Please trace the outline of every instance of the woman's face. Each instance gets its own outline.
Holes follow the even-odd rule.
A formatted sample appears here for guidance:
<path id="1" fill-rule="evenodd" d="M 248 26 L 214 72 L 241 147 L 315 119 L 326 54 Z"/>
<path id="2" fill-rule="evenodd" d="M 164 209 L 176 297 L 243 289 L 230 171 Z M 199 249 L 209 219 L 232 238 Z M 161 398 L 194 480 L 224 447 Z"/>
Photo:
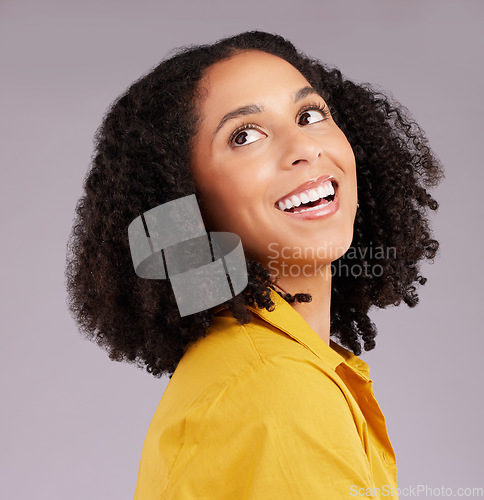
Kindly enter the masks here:
<path id="1" fill-rule="evenodd" d="M 240 236 L 245 253 L 265 264 L 277 260 L 328 263 L 342 256 L 351 245 L 357 197 L 355 156 L 345 136 L 332 119 L 316 107 L 327 108 L 323 98 L 314 91 L 301 73 L 285 60 L 261 51 L 249 50 L 217 63 L 208 68 L 200 84 L 206 92 L 200 103 L 201 125 L 193 143 L 191 168 L 204 203 L 203 215 L 207 230 L 233 232 Z M 336 189 L 333 199 L 325 208 L 321 196 L 331 196 L 331 188 Z M 304 193 L 315 200 L 307 205 Z M 319 206 L 316 210 L 299 211 L 314 205 Z M 280 210 L 292 204 L 292 209 Z"/>

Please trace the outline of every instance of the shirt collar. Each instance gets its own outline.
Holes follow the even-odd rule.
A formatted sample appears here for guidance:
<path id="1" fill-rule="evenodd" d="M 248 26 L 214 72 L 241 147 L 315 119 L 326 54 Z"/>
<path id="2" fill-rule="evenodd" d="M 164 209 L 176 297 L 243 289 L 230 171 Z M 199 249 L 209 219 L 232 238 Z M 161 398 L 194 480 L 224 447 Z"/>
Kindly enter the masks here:
<path id="1" fill-rule="evenodd" d="M 330 346 L 312 329 L 301 315 L 273 289 L 269 288 L 271 300 L 275 303 L 275 308 L 271 311 L 255 306 L 247 306 L 250 310 L 264 320 L 287 334 L 296 341 L 304 346 L 312 352 L 334 370 L 342 363 L 344 363 L 354 369 L 365 378 L 369 378 L 369 368 L 367 364 L 351 352 L 330 339 Z"/>

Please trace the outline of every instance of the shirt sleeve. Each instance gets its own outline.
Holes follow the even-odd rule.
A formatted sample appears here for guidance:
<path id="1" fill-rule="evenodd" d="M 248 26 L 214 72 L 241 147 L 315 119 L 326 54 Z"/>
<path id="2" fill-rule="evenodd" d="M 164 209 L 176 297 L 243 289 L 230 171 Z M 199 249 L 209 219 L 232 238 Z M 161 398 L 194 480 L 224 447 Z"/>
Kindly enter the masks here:
<path id="1" fill-rule="evenodd" d="M 263 360 L 224 383 L 217 391 L 186 418 L 184 441 L 171 472 L 165 498 L 193 500 L 243 499 L 247 500 L 351 498 L 352 492 L 372 487 L 370 466 L 349 405 L 338 385 L 318 366 L 306 360 L 285 359 Z"/>

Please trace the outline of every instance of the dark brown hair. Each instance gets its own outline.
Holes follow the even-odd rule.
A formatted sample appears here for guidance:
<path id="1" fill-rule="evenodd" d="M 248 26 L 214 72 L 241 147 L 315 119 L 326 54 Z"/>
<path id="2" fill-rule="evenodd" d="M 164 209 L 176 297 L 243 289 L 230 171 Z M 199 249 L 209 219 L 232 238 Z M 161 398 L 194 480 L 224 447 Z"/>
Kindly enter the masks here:
<path id="1" fill-rule="evenodd" d="M 68 244 L 66 273 L 69 308 L 83 333 L 107 350 L 112 360 L 133 362 L 155 376 L 172 375 L 189 344 L 206 334 L 214 315 L 214 308 L 181 318 L 168 280 L 148 280 L 139 278 L 135 273 L 130 253 L 127 228 L 131 221 L 144 212 L 161 204 L 195 193 L 203 213 L 203 205 L 189 168 L 191 143 L 199 123 L 197 86 L 209 66 L 242 50 L 261 50 L 284 59 L 299 70 L 330 106 L 334 120 L 347 137 L 356 156 L 359 208 L 356 216 L 352 246 L 338 263 L 349 261 L 363 268 L 378 266 L 379 272 L 357 276 L 335 273 L 332 281 L 331 334 L 357 355 L 361 353 L 361 342 L 366 350 L 374 349 L 376 328 L 367 314 L 371 306 L 382 308 L 404 302 L 411 307 L 417 304 L 416 284 L 424 285 L 426 279 L 419 274 L 419 263 L 424 259 L 434 260 L 439 244 L 432 236 L 426 210 L 436 210 L 439 204 L 425 189 L 437 185 L 443 176 L 442 166 L 429 148 L 424 132 L 412 119 L 407 109 L 367 84 L 356 84 L 342 76 L 341 72 L 303 54 L 282 36 L 259 31 L 250 31 L 207 45 L 183 47 L 134 83 L 111 106 L 97 132 L 92 165 L 84 181 L 84 194 L 77 203 L 73 228 Z M 258 262 L 247 259 L 249 282 L 245 290 L 225 304 L 241 325 L 250 321 L 247 303 L 268 309 L 274 306 L 267 289 L 273 282 L 270 273 Z M 312 296 L 303 293 L 283 296 L 288 301 L 310 301 Z M 371 248 L 394 249 L 377 256 L 367 250 Z"/>

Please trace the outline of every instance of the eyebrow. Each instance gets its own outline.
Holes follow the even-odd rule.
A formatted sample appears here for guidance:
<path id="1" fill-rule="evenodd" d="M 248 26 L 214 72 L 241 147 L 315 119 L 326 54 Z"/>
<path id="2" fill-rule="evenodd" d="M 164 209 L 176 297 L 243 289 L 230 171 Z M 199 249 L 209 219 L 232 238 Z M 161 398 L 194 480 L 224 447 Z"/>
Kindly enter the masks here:
<path id="1" fill-rule="evenodd" d="M 243 116 L 251 114 L 261 113 L 264 109 L 263 107 L 256 104 L 252 104 L 243 106 L 231 111 L 224 115 L 214 132 L 212 138 L 212 143 L 215 137 L 215 136 L 227 121 Z M 315 94 L 320 95 L 312 86 L 307 86 L 300 89 L 295 93 L 294 98 L 294 104 L 302 100 L 308 96 Z"/>

